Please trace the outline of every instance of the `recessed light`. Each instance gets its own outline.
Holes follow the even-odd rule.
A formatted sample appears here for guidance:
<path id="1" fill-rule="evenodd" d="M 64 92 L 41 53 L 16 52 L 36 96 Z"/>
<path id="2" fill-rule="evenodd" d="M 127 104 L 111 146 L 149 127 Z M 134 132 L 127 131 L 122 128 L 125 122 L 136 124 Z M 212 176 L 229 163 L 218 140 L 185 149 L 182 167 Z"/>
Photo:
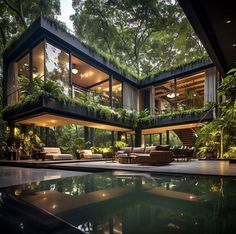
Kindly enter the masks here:
<path id="1" fill-rule="evenodd" d="M 231 20 L 227 20 L 227 24 L 231 23 Z"/>

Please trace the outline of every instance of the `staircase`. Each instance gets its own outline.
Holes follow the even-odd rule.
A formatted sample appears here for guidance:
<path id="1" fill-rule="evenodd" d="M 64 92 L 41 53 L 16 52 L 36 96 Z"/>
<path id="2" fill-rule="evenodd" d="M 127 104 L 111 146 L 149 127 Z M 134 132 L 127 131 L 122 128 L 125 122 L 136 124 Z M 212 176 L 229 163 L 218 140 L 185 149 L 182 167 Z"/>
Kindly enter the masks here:
<path id="1" fill-rule="evenodd" d="M 174 130 L 174 131 L 178 136 L 182 142 L 184 146 L 193 146 L 194 144 L 195 139 L 194 130 L 190 128 L 186 128 L 188 129 L 178 129 Z"/>

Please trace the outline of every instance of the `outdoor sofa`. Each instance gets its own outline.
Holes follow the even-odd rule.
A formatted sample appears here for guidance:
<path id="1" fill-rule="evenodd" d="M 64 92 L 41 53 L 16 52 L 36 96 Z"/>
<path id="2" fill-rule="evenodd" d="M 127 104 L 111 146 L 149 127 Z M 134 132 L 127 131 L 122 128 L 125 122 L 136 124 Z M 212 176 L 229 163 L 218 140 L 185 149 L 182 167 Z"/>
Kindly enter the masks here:
<path id="1" fill-rule="evenodd" d="M 118 150 L 117 155 L 118 157 L 127 156 L 149 156 L 150 152 L 156 150 L 156 146 L 149 146 L 147 147 L 121 147 L 119 151 Z"/>
<path id="2" fill-rule="evenodd" d="M 58 147 L 45 147 L 44 146 L 43 151 L 45 154 L 45 159 L 54 160 L 69 160 L 73 159 L 73 158 L 72 154 L 62 154 L 60 148 Z"/>
<path id="3" fill-rule="evenodd" d="M 117 152 L 117 156 L 150 156 L 150 153 L 153 151 L 159 150 L 162 151 L 169 151 L 170 149 L 169 145 L 158 145 L 160 146 L 155 146 L 137 147 L 121 147 L 119 151 Z"/>
<path id="4" fill-rule="evenodd" d="M 148 165 L 163 165 L 171 163 L 173 160 L 173 153 L 170 151 L 152 151 L 150 154 L 150 156 L 137 156 L 136 158 L 136 162 L 137 164 Z"/>

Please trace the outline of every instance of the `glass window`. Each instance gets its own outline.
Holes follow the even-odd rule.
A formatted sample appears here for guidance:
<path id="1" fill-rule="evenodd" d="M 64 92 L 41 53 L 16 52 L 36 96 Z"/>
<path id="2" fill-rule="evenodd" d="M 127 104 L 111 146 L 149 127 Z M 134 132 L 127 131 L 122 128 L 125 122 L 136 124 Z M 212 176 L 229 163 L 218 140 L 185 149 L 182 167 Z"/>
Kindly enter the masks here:
<path id="1" fill-rule="evenodd" d="M 91 90 L 96 91 L 94 92 L 98 93 L 99 97 L 99 102 L 100 104 L 109 106 L 110 102 L 109 99 L 110 101 L 109 94 L 109 81 L 107 81 L 92 87 Z"/>
<path id="2" fill-rule="evenodd" d="M 186 110 L 194 108 L 199 108 L 203 107 L 204 103 L 204 90 L 205 72 L 201 72 L 184 78 L 180 78 L 175 80 L 174 79 L 159 85 L 155 87 L 155 101 L 156 113 L 168 113 L 176 110 L 180 111 L 182 110 Z"/>
<path id="3" fill-rule="evenodd" d="M 158 114 L 164 113 L 168 113 L 174 110 L 175 106 L 175 102 L 177 95 L 178 97 L 178 93 L 176 93 L 176 98 L 175 96 L 175 89 L 174 84 L 175 84 L 174 80 L 171 80 L 155 87 L 155 112 Z"/>
<path id="4" fill-rule="evenodd" d="M 85 88 L 89 88 L 92 86 L 96 85 L 96 84 L 109 79 L 109 75 L 101 71 L 86 63 L 74 56 L 73 55 L 71 59 L 72 63 L 72 83 L 77 86 L 79 86 Z"/>
<path id="5" fill-rule="evenodd" d="M 176 82 L 177 90 L 179 94 L 177 101 L 177 109 L 180 110 L 196 108 L 200 108 L 203 107 L 204 103 L 204 88 L 205 76 L 205 72 L 200 72 L 202 73 L 195 74 L 191 76 L 184 78 L 177 79 Z"/>
<path id="6" fill-rule="evenodd" d="M 14 62 L 10 63 L 8 70 L 8 75 L 7 94 L 7 101 L 8 105 L 11 104 L 13 104 L 19 101 L 19 92 L 18 81 L 18 77 L 23 76 L 30 78 L 30 73 L 29 58 L 29 54 L 26 54 L 26 55 L 16 62 Z"/>
<path id="7" fill-rule="evenodd" d="M 46 78 L 52 80 L 56 82 L 62 86 L 66 94 L 69 94 L 69 54 L 64 51 L 60 49 L 55 47 L 48 43 L 46 43 L 45 48 L 46 53 L 45 66 L 46 71 L 45 69 Z"/>
<path id="8" fill-rule="evenodd" d="M 36 78 L 44 79 L 44 42 L 42 42 L 34 48 L 32 54 L 33 52 L 33 65 L 32 69 L 33 77 L 34 78 L 38 77 Z"/>
<path id="9" fill-rule="evenodd" d="M 17 71 L 18 77 L 23 76 L 28 77 L 26 78 L 30 78 L 30 67 L 29 62 L 30 64 L 29 59 L 29 54 L 26 55 L 17 62 Z"/>
<path id="10" fill-rule="evenodd" d="M 18 86 L 17 71 L 17 63 L 13 62 L 9 64 L 8 71 L 8 75 L 7 92 L 7 103 L 8 105 L 13 104 L 17 102 L 19 98 Z"/>
<path id="11" fill-rule="evenodd" d="M 122 100 L 122 83 L 117 80 L 113 78 L 112 81 L 112 95 L 113 107 L 116 108 L 122 108 L 123 101 Z"/>

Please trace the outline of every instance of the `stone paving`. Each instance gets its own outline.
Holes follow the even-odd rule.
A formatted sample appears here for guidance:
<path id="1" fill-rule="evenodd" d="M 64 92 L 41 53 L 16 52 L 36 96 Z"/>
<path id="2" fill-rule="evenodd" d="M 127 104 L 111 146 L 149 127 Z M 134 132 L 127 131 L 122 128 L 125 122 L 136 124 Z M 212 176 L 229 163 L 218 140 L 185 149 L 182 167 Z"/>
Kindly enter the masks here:
<path id="1" fill-rule="evenodd" d="M 62 177 L 79 176 L 87 174 L 89 174 L 85 172 L 73 171 L 58 170 L 52 169 L 26 168 L 16 167 L 11 167 L 1 166 L 0 169 L 0 188 L 5 187 L 11 186 L 12 185 L 16 185 L 33 182 L 38 181 L 48 180 L 62 178 Z"/>
<path id="2" fill-rule="evenodd" d="M 214 161 L 196 160 L 192 160 L 188 162 L 173 162 L 167 165 L 161 166 L 147 166 L 135 164 L 121 164 L 117 162 L 82 162 L 78 163 L 56 164 L 58 165 L 51 164 L 50 167 L 67 170 L 66 169 L 74 170 L 93 171 L 99 170 L 97 171 L 116 170 L 127 170 L 141 172 L 159 173 L 172 174 L 183 174 L 204 175 L 227 176 L 236 176 L 236 163 L 229 163 L 229 161 Z"/>

